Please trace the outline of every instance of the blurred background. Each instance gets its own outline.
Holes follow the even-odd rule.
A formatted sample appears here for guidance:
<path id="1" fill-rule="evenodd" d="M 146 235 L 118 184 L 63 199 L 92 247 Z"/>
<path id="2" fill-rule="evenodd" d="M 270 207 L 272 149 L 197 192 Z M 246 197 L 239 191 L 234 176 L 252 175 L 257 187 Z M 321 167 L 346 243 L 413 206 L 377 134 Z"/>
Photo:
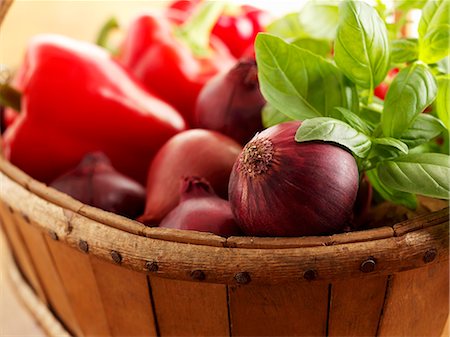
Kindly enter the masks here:
<path id="1" fill-rule="evenodd" d="M 128 21 L 140 12 L 147 10 L 162 9 L 172 1 L 152 0 L 134 0 L 129 1 L 119 0 L 49 0 L 45 1 L 39 0 L 15 0 L 0 30 L 0 64 L 6 65 L 12 69 L 16 68 L 21 62 L 27 42 L 31 36 L 41 33 L 58 33 L 70 36 L 75 38 L 94 42 L 97 34 L 104 23 L 113 16 L 117 18 L 122 27 L 126 27 Z M 230 2 L 251 4 L 257 7 L 269 9 L 277 16 L 290 11 L 301 8 L 306 0 L 229 0 Z"/>

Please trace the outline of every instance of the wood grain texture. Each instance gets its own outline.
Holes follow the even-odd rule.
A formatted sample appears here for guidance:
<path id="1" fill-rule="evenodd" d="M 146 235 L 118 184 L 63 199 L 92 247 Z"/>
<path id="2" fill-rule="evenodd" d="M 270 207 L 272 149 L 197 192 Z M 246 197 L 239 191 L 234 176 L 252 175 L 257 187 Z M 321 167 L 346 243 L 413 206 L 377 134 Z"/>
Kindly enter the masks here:
<path id="1" fill-rule="evenodd" d="M 67 295 L 72 306 L 74 314 L 79 324 L 83 336 L 109 336 L 111 335 L 95 277 L 93 273 L 89 256 L 68 246 L 64 243 L 53 240 L 49 236 L 46 240 L 57 269 L 66 290 Z"/>
<path id="2" fill-rule="evenodd" d="M 385 302 L 384 309 L 379 328 L 379 336 L 441 336 L 445 327 L 449 314 L 449 267 L 448 262 L 438 263 L 428 267 L 400 273 L 393 275 L 390 282 Z"/>
<path id="3" fill-rule="evenodd" d="M 332 283 L 328 331 L 328 336 L 375 336 L 377 331 L 378 325 L 384 302 L 387 283 L 387 276 L 381 276 L 379 277 L 370 277 L 366 278 L 343 280 Z"/>
<path id="4" fill-rule="evenodd" d="M 6 237 L 11 246 L 14 256 L 20 267 L 21 271 L 36 293 L 39 298 L 45 303 L 47 303 L 47 299 L 37 272 L 30 257 L 30 253 L 18 228 L 15 222 L 15 217 L 20 217 L 21 215 L 7 205 L 0 201 L 0 214 Z"/>
<path id="5" fill-rule="evenodd" d="M 42 286 L 48 299 L 50 305 L 59 318 L 72 333 L 77 336 L 81 336 L 81 331 L 76 320 L 70 303 L 60 277 L 56 269 L 53 259 L 51 255 L 44 236 L 48 236 L 48 234 L 42 232 L 34 226 L 32 226 L 22 219 L 17 219 L 18 226 L 30 253 L 31 258 L 42 283 Z"/>
<path id="6" fill-rule="evenodd" d="M 93 257 L 91 259 L 92 266 L 97 282 L 102 302 L 111 331 L 112 336 L 122 337 L 123 336 L 157 336 L 157 334 L 146 274 L 133 271 Z"/>
<path id="7" fill-rule="evenodd" d="M 170 336 L 229 336 L 229 329 L 226 285 L 220 285 L 172 280 L 165 279 L 157 277 L 150 277 L 151 288 L 160 335 L 163 337 Z"/>
<path id="8" fill-rule="evenodd" d="M 322 283 L 288 284 L 276 286 L 229 286 L 229 299 L 232 336 L 326 336 L 329 288 L 329 284 Z"/>

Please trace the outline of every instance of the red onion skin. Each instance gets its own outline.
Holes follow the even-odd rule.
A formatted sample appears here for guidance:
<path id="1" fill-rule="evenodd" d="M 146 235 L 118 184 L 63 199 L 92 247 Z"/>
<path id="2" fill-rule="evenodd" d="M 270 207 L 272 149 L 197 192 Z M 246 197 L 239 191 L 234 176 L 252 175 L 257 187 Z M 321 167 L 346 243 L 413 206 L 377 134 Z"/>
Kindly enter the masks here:
<path id="1" fill-rule="evenodd" d="M 157 225 L 179 202 L 180 198 L 179 185 L 180 179 L 189 176 L 202 176 L 209 182 L 220 197 L 227 198 L 229 177 L 235 161 L 242 149 L 240 145 L 230 138 L 214 131 L 198 129 L 192 129 L 178 134 L 170 139 L 158 152 L 149 168 L 147 182 L 147 200 L 145 214 L 138 220 L 150 226 Z"/>
<path id="2" fill-rule="evenodd" d="M 245 144 L 259 131 L 263 130 L 261 112 L 266 102 L 260 91 L 257 76 L 257 70 L 256 61 L 251 59 L 239 61 L 230 71 L 216 75 L 203 88 L 197 100 L 195 115 L 196 121 L 198 127 L 217 131 L 226 135 L 234 139 L 241 144 Z"/>
<path id="3" fill-rule="evenodd" d="M 133 219 L 142 214 L 145 206 L 145 188 L 135 181 L 116 171 L 112 166 L 108 158 L 102 153 L 97 152 L 86 155 L 80 164 L 74 169 L 61 176 L 52 182 L 50 186 L 60 191 L 70 195 L 74 198 L 86 204 Z"/>
<path id="4" fill-rule="evenodd" d="M 210 185 L 205 180 L 194 177 L 190 177 L 185 179 L 179 205 L 169 213 L 158 226 L 166 228 L 201 231 L 202 232 L 209 232 L 226 237 L 243 234 L 236 223 L 228 201 L 219 198 L 213 191 Z"/>
<path id="5" fill-rule="evenodd" d="M 301 123 L 296 121 L 283 123 L 265 130 L 257 135 L 247 144 L 237 160 L 230 177 L 229 198 L 232 210 L 239 225 L 247 235 L 258 236 L 300 236 L 329 234 L 342 231 L 351 215 L 358 188 L 358 170 L 355 160 L 349 152 L 335 145 L 315 142 L 297 143 L 294 138 L 296 132 Z M 261 149 L 264 144 L 266 150 L 256 153 L 251 150 Z"/>

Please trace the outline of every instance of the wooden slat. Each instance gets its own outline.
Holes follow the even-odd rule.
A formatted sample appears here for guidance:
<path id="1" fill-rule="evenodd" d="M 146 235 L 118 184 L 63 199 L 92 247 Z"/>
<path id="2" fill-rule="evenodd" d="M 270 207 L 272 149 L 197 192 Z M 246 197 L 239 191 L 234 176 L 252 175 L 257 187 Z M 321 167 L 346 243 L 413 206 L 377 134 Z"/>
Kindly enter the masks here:
<path id="1" fill-rule="evenodd" d="M 94 273 L 97 280 L 98 287 L 109 324 L 111 330 L 112 336 L 122 337 L 123 336 L 157 336 L 153 312 L 147 280 L 147 274 L 136 272 L 91 256 L 91 261 Z"/>
<path id="2" fill-rule="evenodd" d="M 329 284 L 322 282 L 310 282 L 312 283 L 278 285 L 272 286 L 255 286 L 249 285 L 229 287 L 230 314 L 232 331 L 231 336 L 326 336 L 329 289 Z"/>
<path id="3" fill-rule="evenodd" d="M 379 329 L 379 336 L 441 336 L 449 315 L 449 268 L 448 261 L 442 263 L 431 265 L 427 267 L 396 274 L 391 279 L 387 294 L 384 310 Z"/>
<path id="4" fill-rule="evenodd" d="M 447 320 L 446 324 L 440 337 L 450 337 L 450 315 L 449 318 Z"/>
<path id="5" fill-rule="evenodd" d="M 157 277 L 150 277 L 151 288 L 160 335 L 163 337 L 168 336 L 229 336 L 229 329 L 226 286 L 224 285 L 209 284 L 198 282 L 189 282 L 165 279 Z"/>
<path id="6" fill-rule="evenodd" d="M 15 223 L 15 217 L 19 217 L 22 215 L 15 213 L 10 209 L 4 203 L 0 202 L 0 212 L 4 230 L 8 241 L 11 244 L 14 256 L 19 265 L 20 269 L 24 275 L 26 279 L 30 284 L 37 295 L 44 303 L 48 303 L 46 297 L 37 273 L 30 257 L 30 254 L 22 237 L 20 232 Z"/>
<path id="7" fill-rule="evenodd" d="M 58 272 L 65 287 L 67 295 L 72 306 L 74 314 L 78 322 L 83 335 L 86 336 L 110 336 L 110 331 L 96 281 L 92 268 L 89 255 L 88 255 L 69 247 L 64 243 L 53 240 L 49 237 L 45 237 Z"/>
<path id="8" fill-rule="evenodd" d="M 55 266 L 44 236 L 48 234 L 42 232 L 32 225 L 27 223 L 22 219 L 17 219 L 16 222 L 30 253 L 31 258 L 42 283 L 43 288 L 51 306 L 60 319 L 71 332 L 77 336 L 81 336 L 81 331 L 78 325 L 70 303 L 65 290 Z"/>
<path id="9" fill-rule="evenodd" d="M 332 283 L 328 331 L 328 336 L 375 336 L 377 331 L 378 324 L 383 307 L 387 283 L 387 276 L 369 277 L 358 279 L 352 279 L 339 281 Z"/>

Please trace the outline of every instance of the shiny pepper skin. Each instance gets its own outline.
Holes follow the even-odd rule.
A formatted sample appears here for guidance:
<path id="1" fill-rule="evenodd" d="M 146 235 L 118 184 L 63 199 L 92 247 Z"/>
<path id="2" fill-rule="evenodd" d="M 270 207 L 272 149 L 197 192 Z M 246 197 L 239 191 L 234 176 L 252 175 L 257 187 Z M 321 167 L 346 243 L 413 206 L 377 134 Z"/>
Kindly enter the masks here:
<path id="1" fill-rule="evenodd" d="M 140 182 L 145 183 L 146 172 L 154 155 L 169 138 L 186 128 L 186 123 L 176 110 L 147 92 L 104 50 L 91 44 L 56 35 L 42 35 L 34 38 L 29 45 L 22 68 L 19 72 L 18 88 L 22 91 L 21 114 L 4 135 L 4 152 L 7 159 L 33 177 L 47 183 L 78 164 L 85 154 L 95 151 L 102 151 L 110 158 L 113 165 L 120 172 Z"/>
<path id="2" fill-rule="evenodd" d="M 138 16 L 130 25 L 118 57 L 119 62 L 150 91 L 176 108 L 186 120 L 189 125 L 193 125 L 195 104 L 198 94 L 208 80 L 218 73 L 226 71 L 233 66 L 235 60 L 224 45 L 217 39 L 212 38 L 210 45 L 210 54 L 202 57 L 196 56 L 188 46 L 177 39 L 174 32 L 174 25 L 169 19 L 150 13 Z"/>

